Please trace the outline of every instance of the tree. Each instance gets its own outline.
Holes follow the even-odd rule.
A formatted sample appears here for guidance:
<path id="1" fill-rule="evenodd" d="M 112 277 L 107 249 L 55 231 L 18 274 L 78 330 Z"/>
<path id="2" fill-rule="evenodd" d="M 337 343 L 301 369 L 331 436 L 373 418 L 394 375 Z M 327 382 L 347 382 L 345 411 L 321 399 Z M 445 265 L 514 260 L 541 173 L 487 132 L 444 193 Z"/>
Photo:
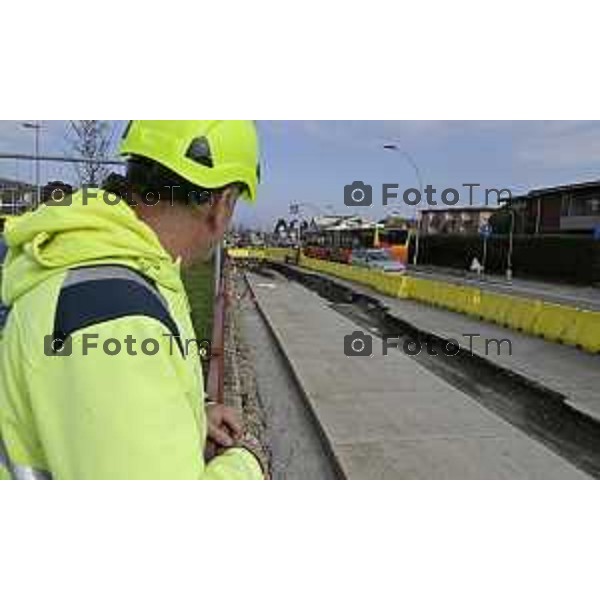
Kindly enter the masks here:
<path id="1" fill-rule="evenodd" d="M 102 161 L 108 158 L 113 136 L 113 129 L 109 121 L 91 120 L 70 121 L 68 140 L 72 148 L 79 157 L 86 159 L 90 162 L 76 164 L 76 169 L 80 185 L 86 184 L 92 186 L 98 186 L 108 174 L 108 170 Z"/>
<path id="2" fill-rule="evenodd" d="M 510 233 L 511 221 L 511 216 L 510 209 L 506 207 L 503 207 L 496 211 L 495 211 L 489 219 L 489 224 L 494 234 L 507 235 Z"/>

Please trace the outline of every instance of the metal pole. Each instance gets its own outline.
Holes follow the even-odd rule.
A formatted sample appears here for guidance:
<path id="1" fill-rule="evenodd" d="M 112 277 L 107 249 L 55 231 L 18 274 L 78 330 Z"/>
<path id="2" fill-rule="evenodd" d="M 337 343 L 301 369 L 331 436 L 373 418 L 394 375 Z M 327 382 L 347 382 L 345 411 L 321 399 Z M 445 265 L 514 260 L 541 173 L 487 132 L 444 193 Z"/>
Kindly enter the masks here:
<path id="1" fill-rule="evenodd" d="M 321 211 L 313 204 L 308 202 L 290 203 L 290 213 L 296 217 L 296 233 L 297 237 L 296 264 L 300 265 L 302 253 L 302 207 L 310 207 L 314 210 Z"/>
<path id="2" fill-rule="evenodd" d="M 63 156 L 45 155 L 34 155 L 18 153 L 4 153 L 0 152 L 0 159 L 10 159 L 18 161 L 21 160 L 41 162 L 56 162 L 79 163 L 89 163 L 107 165 L 125 166 L 127 164 L 123 161 L 117 160 L 108 160 L 90 159 L 84 158 Z"/>
<path id="3" fill-rule="evenodd" d="M 216 299 L 220 294 L 222 269 L 222 242 L 219 242 L 215 248 L 214 261 L 214 295 Z"/>
<path id="4" fill-rule="evenodd" d="M 420 244 L 420 215 L 418 210 L 415 225 L 416 229 L 415 246 L 415 253 L 413 259 L 413 264 L 415 267 L 418 265 L 418 261 Z"/>
<path id="5" fill-rule="evenodd" d="M 40 183 L 40 158 L 39 153 L 40 131 L 42 126 L 40 121 L 36 121 L 32 122 L 25 122 L 20 125 L 26 129 L 34 130 L 34 152 L 33 161 L 34 159 L 35 197 L 32 203 L 36 209 L 39 206 L 41 198 Z M 17 158 L 18 154 L 13 156 L 7 155 L 12 158 Z"/>
<path id="6" fill-rule="evenodd" d="M 35 208 L 39 207 L 41 201 L 40 178 L 40 172 L 39 149 L 40 133 L 41 125 L 39 121 L 36 121 L 35 124 L 35 166 L 35 174 L 36 196 Z"/>
<path id="7" fill-rule="evenodd" d="M 415 224 L 416 230 L 415 247 L 415 251 L 413 259 L 413 265 L 416 267 L 418 263 L 420 244 L 419 211 L 417 206 L 415 206 Z M 416 162 L 410 154 L 403 150 L 399 150 L 405 157 L 414 169 L 417 177 L 421 199 L 422 201 L 423 193 L 423 183 L 420 170 Z"/>
<path id="8" fill-rule="evenodd" d="M 506 275 L 507 281 L 512 282 L 512 261 L 513 245 L 514 223 L 514 211 L 510 208 L 511 222 L 509 234 L 509 247 L 507 261 L 507 268 Z"/>
<path id="9" fill-rule="evenodd" d="M 483 256 L 482 263 L 482 273 L 485 273 L 486 267 L 487 254 L 488 236 L 484 234 Z"/>
<path id="10" fill-rule="evenodd" d="M 420 170 L 412 155 L 403 149 L 396 143 L 392 144 L 388 144 L 384 145 L 384 149 L 387 149 L 396 151 L 403 155 L 415 171 L 418 182 L 421 200 L 423 196 L 423 182 Z M 413 265 L 416 267 L 418 263 L 420 240 L 419 214 L 418 205 L 415 205 L 415 227 L 416 231 L 415 244 L 415 251 L 413 259 Z"/>

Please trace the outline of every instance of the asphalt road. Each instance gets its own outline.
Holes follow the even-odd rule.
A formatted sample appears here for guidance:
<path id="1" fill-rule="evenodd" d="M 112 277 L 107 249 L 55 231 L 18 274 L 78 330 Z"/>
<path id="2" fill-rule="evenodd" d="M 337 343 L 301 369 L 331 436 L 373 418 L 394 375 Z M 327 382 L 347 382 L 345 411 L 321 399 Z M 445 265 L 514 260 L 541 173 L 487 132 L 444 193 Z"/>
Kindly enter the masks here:
<path id="1" fill-rule="evenodd" d="M 578 307 L 590 310 L 600 311 L 600 288 L 585 286 L 577 286 L 565 284 L 551 283 L 520 279 L 513 279 L 511 283 L 501 276 L 485 275 L 480 279 L 476 274 L 466 274 L 444 269 L 423 266 L 409 269 L 409 274 L 417 277 L 465 285 L 469 285 L 501 293 L 521 296 L 531 298 L 536 298 L 550 302 Z"/>

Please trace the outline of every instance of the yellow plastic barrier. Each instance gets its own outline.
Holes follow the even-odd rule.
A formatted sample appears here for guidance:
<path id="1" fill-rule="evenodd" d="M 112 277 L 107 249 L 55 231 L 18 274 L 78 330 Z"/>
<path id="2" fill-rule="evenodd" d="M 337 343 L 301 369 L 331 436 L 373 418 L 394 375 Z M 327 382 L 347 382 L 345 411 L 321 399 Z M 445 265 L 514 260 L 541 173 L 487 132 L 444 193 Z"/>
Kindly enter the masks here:
<path id="1" fill-rule="evenodd" d="M 401 288 L 404 277 L 398 274 L 385 274 L 384 277 L 382 287 L 382 293 L 394 297 L 398 297 L 400 288 Z"/>
<path id="2" fill-rule="evenodd" d="M 398 285 L 396 292 L 396 297 L 403 299 L 410 299 L 410 287 L 412 280 L 412 278 L 406 276 L 402 276 Z"/>
<path id="3" fill-rule="evenodd" d="M 475 304 L 477 311 L 473 314 L 484 320 L 496 323 L 504 326 L 509 320 L 508 314 L 511 306 L 510 301 L 510 297 L 502 295 L 485 292 L 480 292 L 479 300 Z"/>
<path id="4" fill-rule="evenodd" d="M 572 335 L 566 339 L 564 343 L 570 343 L 590 352 L 600 352 L 600 312 L 580 310 L 575 319 L 575 323 L 570 333 Z"/>
<path id="5" fill-rule="evenodd" d="M 543 302 L 525 298 L 513 297 L 511 299 L 510 309 L 505 316 L 505 325 L 513 329 L 530 334 L 535 334 L 535 324 L 541 309 Z"/>
<path id="6" fill-rule="evenodd" d="M 268 248 L 264 250 L 266 258 L 274 262 L 284 262 L 288 259 L 295 259 L 295 257 L 297 250 L 292 248 Z"/>
<path id="7" fill-rule="evenodd" d="M 547 339 L 579 347 L 590 352 L 600 352 L 600 312 L 580 310 L 574 307 L 552 304 L 532 299 L 483 291 L 475 286 L 457 285 L 445 282 L 417 278 L 405 275 L 383 273 L 356 266 L 309 258 L 302 255 L 300 263 L 303 267 L 369 286 L 386 295 L 399 298 L 415 300 L 442 308 L 459 312 L 530 334 L 541 336 Z M 231 257 L 266 257 L 270 260 L 284 261 L 286 256 L 295 256 L 295 250 L 277 249 L 264 250 L 250 249 L 229 249 Z"/>
<path id="8" fill-rule="evenodd" d="M 416 292 L 423 301 L 435 306 L 439 305 L 444 290 L 440 283 L 430 280 L 423 280 L 422 283 L 418 284 L 416 288 Z"/>
<path id="9" fill-rule="evenodd" d="M 575 325 L 579 310 L 575 308 L 547 303 L 541 303 L 541 306 L 533 326 L 533 333 L 552 341 L 563 341 L 569 339 L 573 339 L 573 334 L 570 332 Z"/>
<path id="10" fill-rule="evenodd" d="M 228 254 L 231 258 L 242 259 L 264 259 L 266 255 L 264 249 L 254 248 L 230 248 L 226 250 Z"/>
<path id="11" fill-rule="evenodd" d="M 373 285 L 374 289 L 385 294 L 386 290 L 386 286 L 388 282 L 386 274 L 382 272 L 376 272 L 373 281 Z"/>
<path id="12" fill-rule="evenodd" d="M 431 286 L 432 303 L 437 306 L 459 311 L 462 306 L 462 294 L 460 288 L 457 286 L 448 284 L 444 282 L 429 282 Z"/>
<path id="13" fill-rule="evenodd" d="M 442 282 L 431 282 L 431 301 L 435 306 L 444 307 L 454 307 L 455 304 L 454 291 L 455 286 L 451 286 Z"/>
<path id="14" fill-rule="evenodd" d="M 411 286 L 410 298 L 416 300 L 429 304 L 433 304 L 433 299 L 432 286 L 430 281 L 419 279 L 414 279 Z"/>
<path id="15" fill-rule="evenodd" d="M 464 314 L 469 315 L 473 315 L 474 295 L 477 290 L 468 286 L 454 286 L 457 288 L 455 292 L 455 310 Z"/>
<path id="16" fill-rule="evenodd" d="M 479 309 L 481 301 L 481 297 L 482 291 L 478 288 L 469 288 L 468 301 L 465 306 L 465 314 L 474 317 L 479 317 Z"/>
<path id="17" fill-rule="evenodd" d="M 227 251 L 228 255 L 232 258 L 249 258 L 249 249 L 245 248 L 229 248 Z"/>
<path id="18" fill-rule="evenodd" d="M 380 273 L 378 279 L 376 283 L 376 290 L 381 293 L 385 295 L 389 295 L 390 291 L 390 286 L 391 284 L 389 275 L 385 273 Z"/>

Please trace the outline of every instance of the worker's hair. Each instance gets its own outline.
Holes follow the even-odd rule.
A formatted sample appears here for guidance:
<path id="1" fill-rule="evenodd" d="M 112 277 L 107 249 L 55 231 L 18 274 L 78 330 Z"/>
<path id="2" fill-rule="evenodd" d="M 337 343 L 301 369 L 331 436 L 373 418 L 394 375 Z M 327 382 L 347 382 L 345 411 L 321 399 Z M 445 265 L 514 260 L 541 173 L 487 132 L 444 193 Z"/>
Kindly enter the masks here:
<path id="1" fill-rule="evenodd" d="M 102 186 L 107 192 L 115 194 L 128 200 L 135 194 L 148 204 L 155 204 L 160 199 L 168 202 L 195 205 L 210 203 L 214 196 L 222 192 L 224 188 L 210 190 L 202 188 L 183 178 L 176 173 L 159 163 L 143 157 L 133 156 L 127 162 L 126 175 L 122 176 L 112 172 Z"/>

